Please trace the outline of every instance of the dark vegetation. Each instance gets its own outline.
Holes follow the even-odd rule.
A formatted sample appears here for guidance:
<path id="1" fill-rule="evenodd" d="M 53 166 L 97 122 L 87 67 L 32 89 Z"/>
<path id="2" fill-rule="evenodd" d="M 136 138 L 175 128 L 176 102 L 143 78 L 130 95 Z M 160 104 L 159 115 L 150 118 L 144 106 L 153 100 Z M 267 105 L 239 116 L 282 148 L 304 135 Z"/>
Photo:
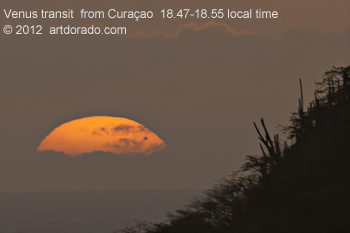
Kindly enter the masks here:
<path id="1" fill-rule="evenodd" d="M 261 156 L 246 156 L 246 162 L 238 172 L 234 172 L 230 177 L 221 181 L 211 189 L 205 191 L 204 197 L 195 200 L 167 216 L 167 221 L 160 223 L 139 223 L 122 231 L 126 233 L 205 233 L 282 232 L 350 232 L 350 106 L 350 66 L 345 67 L 334 67 L 325 73 L 322 81 L 316 84 L 315 98 L 306 109 L 303 104 L 302 84 L 300 80 L 301 95 L 298 111 L 291 115 L 291 125 L 283 129 L 293 141 L 291 145 L 281 142 L 278 135 L 270 136 L 262 118 L 259 126 L 254 123 L 260 142 Z"/>

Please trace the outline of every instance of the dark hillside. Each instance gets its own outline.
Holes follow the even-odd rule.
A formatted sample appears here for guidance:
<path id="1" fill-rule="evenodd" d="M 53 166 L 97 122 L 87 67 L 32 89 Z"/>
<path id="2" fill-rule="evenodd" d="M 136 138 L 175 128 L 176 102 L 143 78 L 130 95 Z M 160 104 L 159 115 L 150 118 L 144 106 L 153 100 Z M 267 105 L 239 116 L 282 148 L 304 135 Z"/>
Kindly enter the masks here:
<path id="1" fill-rule="evenodd" d="M 261 183 L 258 193 L 251 196 L 250 214 L 245 225 L 244 232 L 350 232 L 350 125 L 350 67 L 344 68 L 334 68 L 330 71 L 326 72 L 324 80 L 318 84 L 317 96 L 308 109 L 304 113 L 301 99 L 298 112 L 292 116 L 292 126 L 288 128 L 291 137 L 297 141 L 288 149 L 284 153 L 283 159 L 279 161 Z"/>
<path id="2" fill-rule="evenodd" d="M 248 232 L 255 233 L 264 232 L 269 233 L 308 232 L 350 232 L 350 66 L 346 67 L 335 67 L 325 73 L 323 81 L 317 84 L 315 99 L 305 110 L 303 105 L 302 88 L 298 111 L 292 114 L 291 121 L 291 126 L 283 128 L 294 142 L 290 145 L 280 142 L 278 135 L 270 136 L 262 118 L 261 128 L 254 122 L 261 144 L 262 156 L 247 156 L 247 161 L 242 167 L 241 171 L 233 173 L 231 177 L 223 180 L 211 189 L 205 191 L 205 197 L 198 199 L 169 215 L 166 222 L 155 224 L 140 224 L 134 227 L 125 229 L 124 233 L 203 233 Z"/>

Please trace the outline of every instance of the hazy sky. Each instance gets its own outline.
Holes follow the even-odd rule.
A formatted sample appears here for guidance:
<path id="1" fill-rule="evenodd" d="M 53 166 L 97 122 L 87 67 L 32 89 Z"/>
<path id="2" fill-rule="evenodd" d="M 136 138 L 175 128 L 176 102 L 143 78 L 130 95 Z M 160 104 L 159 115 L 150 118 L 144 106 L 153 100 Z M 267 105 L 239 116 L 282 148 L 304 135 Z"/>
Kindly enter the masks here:
<path id="1" fill-rule="evenodd" d="M 26 35 L 0 33 L 1 59 L 0 65 L 1 83 L 0 190 L 106 190 L 129 189 L 187 189 L 208 188 L 217 180 L 228 175 L 243 164 L 245 155 L 259 154 L 258 138 L 252 123 L 263 117 L 271 133 L 278 132 L 277 125 L 287 125 L 291 112 L 296 111 L 299 94 L 298 78 L 303 80 L 306 103 L 313 97 L 314 82 L 321 80 L 323 73 L 332 67 L 350 65 L 350 1 L 325 1 L 98 1 L 23 1 L 1 2 L 1 26 L 22 24 L 33 25 L 41 24 L 45 28 L 68 24 L 78 26 L 94 23 L 107 26 L 127 26 L 127 36 Z M 72 158 L 60 153 L 39 153 L 35 151 L 42 140 L 56 127 L 68 121 L 88 116 L 108 116 L 125 117 L 140 123 L 158 135 L 168 145 L 164 151 L 146 157 L 95 153 Z M 124 10 L 153 10 L 157 16 L 153 19 L 136 21 L 130 20 L 79 20 L 6 19 L 3 9 L 24 10 L 62 10 L 70 8 L 77 12 L 81 9 L 104 10 L 112 8 Z M 160 10 L 170 8 L 210 9 L 219 8 L 238 10 L 261 9 L 279 12 L 279 18 L 270 20 L 242 19 L 201 20 L 189 19 L 161 19 Z"/>

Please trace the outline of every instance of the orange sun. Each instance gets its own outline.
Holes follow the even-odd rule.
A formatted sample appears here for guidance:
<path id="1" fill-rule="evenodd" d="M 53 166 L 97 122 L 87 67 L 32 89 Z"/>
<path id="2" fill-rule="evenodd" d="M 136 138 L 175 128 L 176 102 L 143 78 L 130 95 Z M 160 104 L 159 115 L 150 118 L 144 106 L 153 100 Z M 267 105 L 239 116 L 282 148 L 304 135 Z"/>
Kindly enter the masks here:
<path id="1" fill-rule="evenodd" d="M 39 151 L 53 150 L 57 152 L 62 152 L 67 155 L 72 156 L 98 151 L 109 152 L 117 154 L 126 154 L 135 153 L 149 155 L 157 151 L 164 149 L 165 143 L 155 134 L 137 122 L 125 118 L 102 116 L 95 116 L 75 120 L 65 123 L 56 128 L 42 141 L 37 149 Z"/>

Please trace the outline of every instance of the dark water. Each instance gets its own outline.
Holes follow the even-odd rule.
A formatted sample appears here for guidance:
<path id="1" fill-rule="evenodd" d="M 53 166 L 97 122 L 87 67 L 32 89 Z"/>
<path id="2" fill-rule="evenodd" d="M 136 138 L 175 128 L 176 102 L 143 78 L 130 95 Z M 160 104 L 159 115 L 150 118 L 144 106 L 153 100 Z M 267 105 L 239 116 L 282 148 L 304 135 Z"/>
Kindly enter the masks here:
<path id="1" fill-rule="evenodd" d="M 123 227 L 132 225 L 133 219 L 137 220 L 154 222 L 165 220 L 166 213 L 180 207 L 193 197 L 200 195 L 201 190 L 153 190 L 151 191 L 111 191 L 61 192 L 4 192 L 0 193 L 0 233 L 112 233 L 123 228 Z"/>

